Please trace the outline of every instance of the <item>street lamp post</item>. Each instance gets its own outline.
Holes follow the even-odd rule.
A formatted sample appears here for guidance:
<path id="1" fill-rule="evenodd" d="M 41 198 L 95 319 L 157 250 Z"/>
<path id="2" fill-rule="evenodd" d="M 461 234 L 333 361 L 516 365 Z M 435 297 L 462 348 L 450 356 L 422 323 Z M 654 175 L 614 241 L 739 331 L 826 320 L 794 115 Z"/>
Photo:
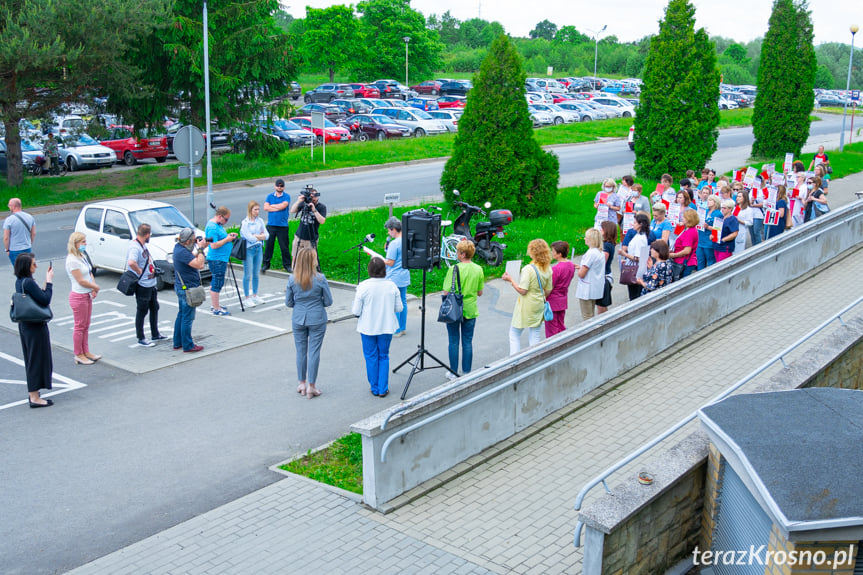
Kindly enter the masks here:
<path id="1" fill-rule="evenodd" d="M 208 13 L 206 0 L 203 1 L 203 28 L 204 84 L 205 108 L 205 123 L 207 167 L 207 192 L 206 194 L 208 219 L 213 217 L 216 209 L 212 207 L 214 203 L 213 188 L 211 145 L 212 128 L 210 114 L 209 62 L 208 45 Z"/>
<path id="2" fill-rule="evenodd" d="M 408 72 L 409 66 L 409 56 L 408 45 L 411 39 L 408 35 L 402 38 L 405 43 L 405 86 L 409 86 L 409 76 Z"/>
<path id="3" fill-rule="evenodd" d="M 849 59 L 849 65 L 846 86 L 846 92 L 850 91 L 850 84 L 853 60 L 854 38 L 859 29 L 859 27 L 855 24 L 850 26 L 850 31 L 852 35 L 850 56 Z M 840 137 L 840 143 L 839 152 L 843 151 L 844 147 L 844 134 L 848 103 L 848 99 L 845 99 L 843 107 L 843 114 L 842 131 Z"/>
<path id="4" fill-rule="evenodd" d="M 595 59 L 594 74 L 593 87 L 595 91 L 597 87 L 597 72 L 598 50 L 598 43 L 599 35 L 607 29 L 607 25 L 604 25 L 602 29 L 595 33 Z"/>

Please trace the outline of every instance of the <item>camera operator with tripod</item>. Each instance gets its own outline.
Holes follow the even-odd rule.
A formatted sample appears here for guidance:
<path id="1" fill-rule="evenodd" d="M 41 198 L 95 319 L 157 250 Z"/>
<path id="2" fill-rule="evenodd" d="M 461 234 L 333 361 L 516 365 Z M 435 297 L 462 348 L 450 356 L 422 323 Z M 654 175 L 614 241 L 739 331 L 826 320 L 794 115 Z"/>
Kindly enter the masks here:
<path id="1" fill-rule="evenodd" d="M 300 193 L 297 200 L 290 208 L 290 213 L 298 215 L 300 222 L 293 241 L 292 250 L 295 259 L 299 249 L 304 248 L 312 248 L 317 254 L 318 232 L 319 226 L 325 222 L 327 211 L 326 206 L 319 201 L 320 193 L 312 185 L 307 185 Z M 318 269 L 320 269 L 320 262 L 318 258 Z"/>

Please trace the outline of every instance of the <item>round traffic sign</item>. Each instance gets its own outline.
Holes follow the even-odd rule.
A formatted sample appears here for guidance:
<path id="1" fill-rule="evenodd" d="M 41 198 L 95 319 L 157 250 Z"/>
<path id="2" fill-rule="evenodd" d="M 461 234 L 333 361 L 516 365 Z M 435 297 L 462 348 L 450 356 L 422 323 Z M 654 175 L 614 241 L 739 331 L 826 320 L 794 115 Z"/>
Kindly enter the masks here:
<path id="1" fill-rule="evenodd" d="M 174 153 L 179 162 L 187 164 L 197 164 L 203 155 L 205 150 L 205 144 L 203 134 L 197 127 L 188 125 L 179 129 L 174 137 L 173 146 Z"/>

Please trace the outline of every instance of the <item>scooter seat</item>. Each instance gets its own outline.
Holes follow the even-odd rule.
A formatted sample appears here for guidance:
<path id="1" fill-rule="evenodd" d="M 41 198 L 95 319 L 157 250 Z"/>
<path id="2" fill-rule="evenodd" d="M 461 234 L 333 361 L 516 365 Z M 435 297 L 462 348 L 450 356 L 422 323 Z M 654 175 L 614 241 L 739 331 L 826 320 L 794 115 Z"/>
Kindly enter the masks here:
<path id="1" fill-rule="evenodd" d="M 441 222 L 441 226 L 444 227 L 446 227 L 452 225 L 452 221 L 450 220 L 442 220 Z"/>

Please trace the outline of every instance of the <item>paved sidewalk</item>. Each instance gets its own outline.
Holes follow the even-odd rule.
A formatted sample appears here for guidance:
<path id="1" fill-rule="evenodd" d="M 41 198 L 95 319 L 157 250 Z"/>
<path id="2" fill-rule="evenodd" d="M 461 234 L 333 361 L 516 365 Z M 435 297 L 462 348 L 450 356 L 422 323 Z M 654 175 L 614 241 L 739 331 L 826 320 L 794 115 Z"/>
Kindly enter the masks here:
<path id="1" fill-rule="evenodd" d="M 593 476 L 680 420 L 766 360 L 771 352 L 787 345 L 858 296 L 856 286 L 863 271 L 863 248 L 835 259 L 813 273 L 752 304 L 604 386 L 607 392 L 575 413 L 543 429 L 528 430 L 522 443 L 385 517 L 365 508 L 354 499 L 292 476 L 72 571 L 75 575 L 137 573 L 540 573 L 579 573 L 582 553 L 571 544 L 577 514 L 572 508 L 576 492 Z M 834 183 L 829 196 L 834 208 L 854 198 L 853 191 L 863 190 L 863 174 Z M 612 487 L 638 464 L 609 480 Z M 802 304 L 818 293 L 818 306 Z M 493 308 L 510 309 L 504 302 L 490 302 Z"/>

